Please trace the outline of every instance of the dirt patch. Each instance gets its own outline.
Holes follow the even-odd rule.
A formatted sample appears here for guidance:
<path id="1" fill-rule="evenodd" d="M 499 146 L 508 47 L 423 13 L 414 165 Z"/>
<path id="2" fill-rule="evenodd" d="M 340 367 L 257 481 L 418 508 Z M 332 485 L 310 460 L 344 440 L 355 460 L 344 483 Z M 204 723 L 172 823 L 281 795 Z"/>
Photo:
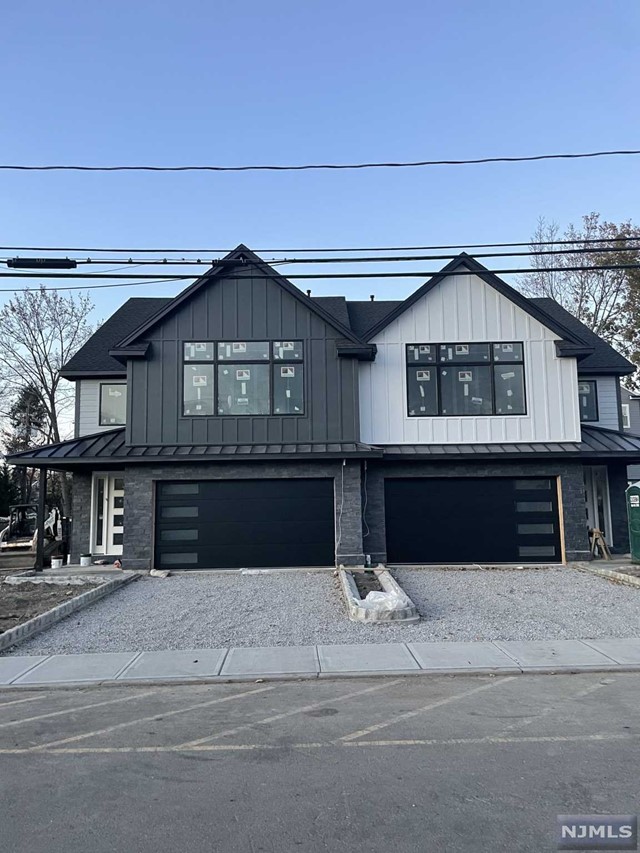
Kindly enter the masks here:
<path id="1" fill-rule="evenodd" d="M 0 634 L 41 614 L 93 588 L 91 584 L 67 586 L 41 583 L 41 584 L 24 583 L 15 585 L 2 582 L 0 586 Z"/>
<path id="2" fill-rule="evenodd" d="M 383 588 L 380 583 L 377 576 L 374 571 L 353 571 L 352 575 L 361 598 L 363 599 L 372 591 L 383 591 Z"/>

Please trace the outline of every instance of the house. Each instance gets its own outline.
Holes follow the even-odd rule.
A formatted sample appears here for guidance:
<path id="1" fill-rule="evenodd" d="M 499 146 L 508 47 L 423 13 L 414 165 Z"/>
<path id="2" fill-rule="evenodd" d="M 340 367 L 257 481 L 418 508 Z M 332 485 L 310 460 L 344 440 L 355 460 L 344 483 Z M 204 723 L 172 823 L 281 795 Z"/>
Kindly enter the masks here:
<path id="1" fill-rule="evenodd" d="M 461 254 L 404 301 L 351 301 L 341 297 L 309 297 L 242 244 L 174 299 L 129 299 L 64 367 L 64 376 L 76 383 L 75 439 L 10 456 L 12 463 L 74 472 L 72 558 L 87 551 L 110 559 L 120 555 L 130 568 L 195 569 L 279 566 L 452 563 L 546 563 L 589 558 L 588 527 L 602 528 L 613 551 L 628 551 L 625 494 L 628 463 L 640 463 L 640 439 L 623 431 L 620 380 L 635 367 L 550 299 L 527 299 L 468 255 Z"/>
<path id="2" fill-rule="evenodd" d="M 622 423 L 623 431 L 630 435 L 640 436 L 640 394 L 630 391 L 623 386 L 621 389 L 621 401 Z M 640 465 L 630 465 L 627 470 L 628 478 L 629 482 L 636 482 L 640 481 Z"/>

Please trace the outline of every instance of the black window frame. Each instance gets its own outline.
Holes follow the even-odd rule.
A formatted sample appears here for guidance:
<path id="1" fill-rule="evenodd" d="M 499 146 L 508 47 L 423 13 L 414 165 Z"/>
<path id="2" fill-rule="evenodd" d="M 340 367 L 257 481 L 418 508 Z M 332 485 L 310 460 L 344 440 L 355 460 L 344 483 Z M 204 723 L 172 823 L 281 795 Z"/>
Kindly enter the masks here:
<path id="1" fill-rule="evenodd" d="M 428 342 L 414 342 L 405 344 L 405 369 L 407 418 L 441 418 L 452 417 L 456 418 L 481 417 L 525 417 L 528 413 L 527 387 L 526 378 L 524 341 L 479 341 L 473 342 L 434 343 Z M 481 366 L 489 367 L 491 396 L 491 413 L 443 413 L 442 408 L 442 393 L 440 372 L 443 368 L 461 370 L 468 369 L 472 370 Z M 506 367 L 511 365 L 520 366 L 522 371 L 523 400 L 524 404 L 522 412 L 496 412 L 495 368 L 502 366 Z M 437 414 L 411 413 L 409 402 L 409 390 L 410 369 L 429 368 L 435 369 Z M 442 350 L 449 347 L 462 346 L 470 346 L 474 344 L 486 344 L 489 349 L 489 359 L 482 359 L 470 357 L 468 361 L 444 360 L 441 357 Z M 494 346 L 508 345 L 519 346 L 522 353 L 522 358 L 509 360 L 503 359 L 495 360 Z M 413 348 L 431 346 L 435 351 L 435 359 L 429 363 L 409 359 L 409 347 Z"/>
<path id="2" fill-rule="evenodd" d="M 598 387 L 597 380 L 593 379 L 583 380 L 578 377 L 578 394 L 580 423 L 594 423 L 599 421 L 599 410 Z M 595 402 L 595 417 L 591 418 L 582 418 L 582 406 L 580 403 L 581 394 L 579 388 L 580 385 L 588 385 L 592 386 L 593 392 L 593 398 Z"/>
<path id="3" fill-rule="evenodd" d="M 247 339 L 241 340 L 222 339 L 218 340 L 192 339 L 181 341 L 181 377 L 180 381 L 181 395 L 181 417 L 186 419 L 214 417 L 223 418 L 299 417 L 305 415 L 306 407 L 306 371 L 304 367 L 306 360 L 306 342 L 302 339 L 289 339 L 285 341 L 301 345 L 302 357 L 290 360 L 274 358 L 274 346 L 276 342 L 283 342 L 281 336 L 278 340 L 262 338 L 258 340 Z M 268 367 L 269 399 L 269 412 L 260 414 L 252 413 L 218 413 L 218 370 L 220 366 L 230 366 L 247 367 L 251 365 L 264 365 Z M 185 414 L 184 381 L 184 367 L 190 365 L 208 365 L 213 367 L 213 414 Z M 296 366 L 303 366 L 302 381 L 302 408 L 300 412 L 274 413 L 274 367 L 279 366 Z M 219 360 L 218 349 L 219 344 L 250 343 L 259 343 L 264 341 L 269 347 L 269 358 L 237 361 L 232 358 Z M 185 360 L 185 346 L 198 343 L 213 344 L 213 360 Z"/>
<path id="4" fill-rule="evenodd" d="M 113 428 L 120 426 L 126 426 L 128 389 L 126 380 L 125 382 L 99 382 L 99 400 L 98 421 L 98 425 Z M 102 411 L 103 407 L 102 400 L 102 391 L 103 387 L 112 386 L 117 386 L 115 385 L 124 387 L 125 391 L 125 403 L 124 420 L 120 423 L 103 423 L 102 418 Z"/>

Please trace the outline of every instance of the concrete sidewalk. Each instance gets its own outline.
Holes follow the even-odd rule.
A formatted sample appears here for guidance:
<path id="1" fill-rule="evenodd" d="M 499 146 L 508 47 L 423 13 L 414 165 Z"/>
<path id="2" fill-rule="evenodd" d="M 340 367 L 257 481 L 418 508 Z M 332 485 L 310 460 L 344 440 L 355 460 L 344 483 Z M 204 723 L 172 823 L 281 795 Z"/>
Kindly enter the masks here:
<path id="1" fill-rule="evenodd" d="M 197 681 L 250 681 L 261 679 L 321 678 L 325 677 L 438 674 L 476 674 L 563 673 L 597 671 L 640 671 L 640 638 L 626 639 L 614 638 L 597 640 L 457 642 L 300 646 L 229 648 L 66 655 L 0 657 L 0 686 L 37 686 L 88 683 L 110 683 Z"/>

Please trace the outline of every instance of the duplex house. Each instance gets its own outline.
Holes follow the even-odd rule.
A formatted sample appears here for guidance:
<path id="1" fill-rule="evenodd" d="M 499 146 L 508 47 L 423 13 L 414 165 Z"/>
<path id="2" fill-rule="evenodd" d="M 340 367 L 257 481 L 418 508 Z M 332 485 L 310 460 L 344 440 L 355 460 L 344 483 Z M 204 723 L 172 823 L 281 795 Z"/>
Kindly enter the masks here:
<path id="1" fill-rule="evenodd" d="M 640 394 L 629 390 L 623 386 L 621 389 L 621 398 L 622 426 L 625 433 L 632 435 L 640 436 Z M 634 483 L 640 481 L 640 465 L 635 464 L 628 467 L 627 471 L 628 481 Z"/>
<path id="2" fill-rule="evenodd" d="M 73 559 L 84 553 L 122 560 L 128 568 L 205 569 L 244 567 L 456 563 L 546 563 L 589 558 L 588 527 L 600 528 L 614 551 L 628 551 L 625 495 L 627 464 L 640 462 L 640 438 L 623 431 L 620 380 L 635 367 L 550 299 L 528 299 L 464 253 L 403 301 L 353 301 L 340 297 L 310 297 L 241 244 L 174 299 L 129 299 L 64 367 L 64 376 L 76 383 L 75 438 L 13 455 L 10 463 L 73 471 Z"/>

